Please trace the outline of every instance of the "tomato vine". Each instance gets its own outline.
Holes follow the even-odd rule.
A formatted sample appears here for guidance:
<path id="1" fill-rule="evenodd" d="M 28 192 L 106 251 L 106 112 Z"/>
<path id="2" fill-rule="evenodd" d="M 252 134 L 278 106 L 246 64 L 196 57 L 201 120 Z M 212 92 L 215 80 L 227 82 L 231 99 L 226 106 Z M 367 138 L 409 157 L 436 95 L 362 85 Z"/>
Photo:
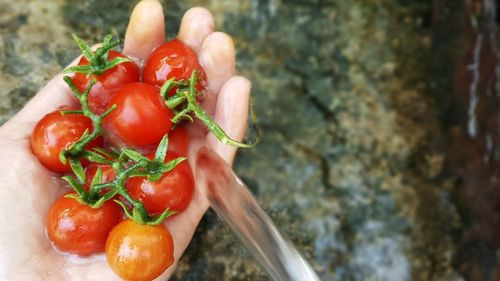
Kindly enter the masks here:
<path id="1" fill-rule="evenodd" d="M 67 75 L 63 78 L 74 96 L 80 103 L 82 109 L 61 110 L 61 114 L 80 114 L 92 120 L 92 131 L 86 130 L 81 137 L 60 153 L 59 158 L 64 165 L 68 160 L 75 177 L 68 175 L 62 177 L 76 192 L 65 195 L 93 208 L 100 208 L 107 200 L 113 200 L 122 207 L 126 215 L 139 224 L 159 224 L 174 213 L 167 208 L 164 212 L 159 215 L 153 216 L 148 213 L 142 202 L 133 198 L 127 191 L 126 183 L 129 178 L 136 177 L 146 177 L 153 182 L 159 180 L 163 174 L 172 170 L 187 158 L 179 157 L 164 164 L 168 145 L 168 133 L 164 135 L 156 150 L 154 159 L 150 159 L 139 152 L 129 148 L 122 148 L 117 151 L 100 148 L 86 149 L 87 145 L 104 134 L 103 120 L 117 108 L 117 104 L 112 104 L 101 114 L 94 113 L 89 106 L 89 94 L 96 83 L 95 75 L 100 75 L 106 71 L 122 63 L 131 62 L 129 58 L 118 57 L 108 61 L 108 54 L 111 49 L 119 44 L 119 40 L 113 40 L 111 36 L 106 36 L 102 45 L 94 51 L 81 39 L 77 35 L 72 35 L 89 64 L 68 67 L 63 73 L 80 73 L 92 78 L 82 92 L 75 85 L 71 77 Z M 199 96 L 198 84 L 203 78 L 203 74 L 193 68 L 189 79 L 177 79 L 173 77 L 167 80 L 162 86 L 159 93 L 164 100 L 167 107 L 175 114 L 171 121 L 175 126 L 184 120 L 192 121 L 196 118 L 202 121 L 215 137 L 220 141 L 225 144 L 241 148 L 252 148 L 259 142 L 259 136 L 254 143 L 245 143 L 232 139 L 206 112 L 199 104 L 198 100 Z M 117 174 L 111 182 L 102 183 L 102 169 L 99 167 L 92 179 L 89 188 L 85 191 L 86 179 L 82 159 L 95 163 L 109 165 Z M 175 88 L 175 95 L 168 95 Z M 115 199 L 117 195 L 121 196 L 122 200 Z"/>

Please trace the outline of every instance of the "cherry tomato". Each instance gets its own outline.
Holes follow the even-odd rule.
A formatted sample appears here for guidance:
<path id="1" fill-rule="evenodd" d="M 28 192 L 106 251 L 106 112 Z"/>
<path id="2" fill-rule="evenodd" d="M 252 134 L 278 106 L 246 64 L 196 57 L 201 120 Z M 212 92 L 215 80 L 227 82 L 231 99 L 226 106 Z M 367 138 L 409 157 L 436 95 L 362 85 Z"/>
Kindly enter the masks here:
<path id="1" fill-rule="evenodd" d="M 63 196 L 53 203 L 48 213 L 47 218 L 47 233 L 49 238 L 59 250 L 80 255 L 88 255 L 104 251 L 106 240 L 110 231 L 122 220 L 122 214 L 121 207 L 114 202 L 110 201 L 105 202 L 103 206 L 99 208 L 94 208 L 80 203 L 73 198 L 67 198 Z"/>
<path id="2" fill-rule="evenodd" d="M 187 159 L 179 164 L 172 170 L 164 174 L 159 180 L 152 182 L 145 177 L 134 177 L 127 180 L 126 186 L 129 193 L 134 199 L 141 201 L 148 212 L 153 215 L 161 213 L 168 208 L 170 211 L 180 212 L 187 208 L 192 199 L 195 189 L 193 175 Z M 176 153 L 168 152 L 165 162 L 170 161 L 180 156 Z M 153 154 L 147 157 L 153 158 Z"/>
<path id="3" fill-rule="evenodd" d="M 136 63 L 132 62 L 125 62 L 107 70 L 99 75 L 90 75 L 88 78 L 86 74 L 77 73 L 72 77 L 72 81 L 79 90 L 83 92 L 86 88 L 88 84 L 92 79 L 96 79 L 96 84 L 94 85 L 89 93 L 88 101 L 89 107 L 94 113 L 101 114 L 109 108 L 108 103 L 110 99 L 114 94 L 122 85 L 139 81 L 139 69 Z M 117 51 L 111 50 L 108 56 L 108 62 L 115 58 L 120 57 L 128 58 L 126 56 Z M 84 57 L 82 57 L 77 65 L 89 65 L 88 60 Z"/>
<path id="4" fill-rule="evenodd" d="M 189 135 L 188 131 L 185 126 L 181 125 L 176 127 L 170 132 L 168 136 L 169 140 L 168 145 L 168 151 L 167 155 L 171 151 L 178 153 L 179 155 L 184 157 L 187 156 L 189 144 L 190 138 L 189 140 Z"/>
<path id="5" fill-rule="evenodd" d="M 110 105 L 116 104 L 117 108 L 108 115 L 104 120 L 103 125 L 107 130 L 110 136 L 112 143 L 128 146 L 137 147 L 158 144 L 164 135 L 169 132 L 172 126 L 171 118 L 173 118 L 173 113 L 165 104 L 163 99 L 159 94 L 159 89 L 151 85 L 143 83 L 132 83 L 124 86 L 111 98 Z"/>
<path id="6" fill-rule="evenodd" d="M 146 225 L 140 225 L 128 219 L 118 224 L 111 232 L 106 243 L 106 254 L 109 265 L 113 271 L 123 279 L 132 281 L 139 280 L 152 280 L 162 274 L 174 261 L 173 252 L 173 240 L 171 234 L 162 224 L 154 226 Z"/>
<path id="7" fill-rule="evenodd" d="M 188 46 L 176 39 L 170 41 L 163 44 L 153 51 L 147 61 L 143 70 L 143 78 L 144 82 L 161 87 L 167 80 L 173 77 L 177 79 L 189 79 L 193 70 L 197 70 L 201 77 L 204 78 L 204 72 L 198 61 L 196 53 Z M 197 90 L 201 90 L 202 86 L 202 83 L 197 83 Z M 175 93 L 175 88 L 169 94 L 171 95 Z"/>
<path id="8" fill-rule="evenodd" d="M 113 181 L 116 176 L 117 175 L 115 170 L 109 165 L 99 164 L 93 163 L 89 165 L 88 165 L 85 170 L 85 176 L 86 180 L 84 185 L 85 191 L 89 191 L 92 181 L 99 167 L 100 169 L 101 167 L 102 181 L 99 183 L 108 183 Z"/>
<path id="9" fill-rule="evenodd" d="M 89 129 L 89 133 L 93 131 L 92 121 L 88 118 L 80 114 L 62 114 L 59 110 L 48 114 L 41 119 L 36 125 L 31 137 L 31 148 L 34 154 L 44 166 L 53 171 L 63 173 L 72 171 L 68 161 L 64 165 L 59 159 L 59 154 L 80 138 L 83 134 L 85 130 Z M 97 138 L 86 146 L 87 150 L 102 143 L 102 138 Z"/>

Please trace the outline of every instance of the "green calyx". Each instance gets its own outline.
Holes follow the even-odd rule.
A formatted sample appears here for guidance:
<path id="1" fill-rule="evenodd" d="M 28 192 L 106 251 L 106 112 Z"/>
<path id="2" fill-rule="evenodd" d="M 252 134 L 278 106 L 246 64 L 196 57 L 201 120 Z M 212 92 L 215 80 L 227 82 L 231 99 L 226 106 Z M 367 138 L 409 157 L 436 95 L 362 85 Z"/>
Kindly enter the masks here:
<path id="1" fill-rule="evenodd" d="M 83 65 L 73 66 L 68 68 L 63 71 L 64 74 L 76 73 L 80 73 L 85 74 L 89 76 L 93 74 L 100 75 L 107 70 L 112 68 L 122 63 L 131 61 L 130 59 L 122 57 L 117 57 L 109 61 L 108 60 L 109 55 L 109 51 L 120 44 L 120 40 L 113 40 L 112 35 L 108 35 L 105 37 L 101 46 L 97 48 L 95 52 L 91 49 L 89 45 L 76 35 L 72 34 L 74 40 L 77 44 L 81 51 L 84 57 L 88 60 L 89 64 L 87 65 Z"/>
<path id="2" fill-rule="evenodd" d="M 113 199 L 118 194 L 132 206 L 131 209 L 121 201 L 114 199 L 123 209 L 126 215 L 135 221 L 136 223 L 154 225 L 161 223 L 167 218 L 175 213 L 167 209 L 163 213 L 158 216 L 153 216 L 148 213 L 142 203 L 131 196 L 126 189 L 126 181 L 132 177 L 148 177 L 148 180 L 158 180 L 165 173 L 172 170 L 186 158 L 180 157 L 166 163 L 164 163 L 168 144 L 168 135 L 165 135 L 157 149 L 154 159 L 150 159 L 144 156 L 140 153 L 131 149 L 122 149 L 120 155 L 100 149 L 96 150 L 90 152 L 93 157 L 98 157 L 99 160 L 106 159 L 106 164 L 110 165 L 115 171 L 117 175 L 111 182 L 103 183 L 102 171 L 99 167 L 90 183 L 89 191 L 85 190 L 84 185 L 86 182 L 84 171 L 80 164 L 71 166 L 77 178 L 68 175 L 62 178 L 75 190 L 76 194 L 69 194 L 65 197 L 71 197 L 83 204 L 87 205 L 93 208 L 99 208 L 107 201 Z M 75 161 L 70 158 L 70 163 L 75 162 L 80 162 L 79 158 Z M 111 161 L 106 157 L 114 156 Z"/>
<path id="3" fill-rule="evenodd" d="M 152 182 L 160 180 L 164 174 L 172 170 L 187 158 L 181 157 L 165 162 L 168 145 L 168 136 L 165 135 L 158 146 L 153 159 L 151 159 L 132 149 L 122 149 L 118 151 L 109 151 L 102 148 L 86 149 L 90 143 L 103 134 L 102 120 L 115 109 L 116 105 L 111 106 L 107 111 L 100 115 L 93 113 L 90 109 L 88 103 L 89 93 L 96 82 L 95 75 L 99 75 L 121 63 L 129 62 L 129 59 L 120 57 L 108 61 L 110 50 L 119 44 L 119 40 L 113 40 L 111 36 L 106 36 L 102 45 L 94 51 L 82 40 L 77 35 L 73 36 L 85 58 L 89 61 L 88 65 L 73 66 L 63 71 L 66 73 L 81 73 L 93 78 L 82 93 L 74 84 L 69 76 L 63 77 L 76 98 L 80 101 L 81 109 L 75 110 L 62 110 L 60 114 L 81 114 L 89 118 L 92 122 L 92 130 L 85 131 L 79 139 L 60 153 L 59 157 L 62 164 L 68 161 L 75 176 L 64 176 L 63 178 L 74 189 L 75 193 L 65 195 L 93 208 L 100 208 L 106 201 L 113 200 L 122 207 L 126 215 L 137 223 L 153 225 L 160 224 L 167 218 L 175 213 L 167 209 L 162 214 L 156 215 L 149 214 L 142 203 L 131 196 L 126 189 L 126 183 L 129 178 L 136 177 L 145 177 Z M 171 121 L 176 125 L 183 120 L 193 121 L 194 118 L 200 119 L 221 143 L 236 147 L 247 148 L 255 146 L 260 141 L 260 128 L 254 143 L 242 143 L 231 138 L 201 107 L 198 103 L 196 85 L 202 78 L 197 71 L 193 71 L 189 80 L 176 80 L 172 78 L 165 82 L 160 91 L 161 96 L 165 99 L 165 103 L 175 114 Z M 85 170 L 81 163 L 82 158 L 94 163 L 108 165 L 115 171 L 116 175 L 112 181 L 103 183 L 103 170 L 99 167 L 89 183 L 85 176 Z M 168 97 L 168 93 L 174 88 L 178 89 L 173 96 Z M 255 124 L 255 115 L 251 104 L 250 108 L 252 119 Z M 116 200 L 116 195 L 120 195 L 123 201 Z"/>
<path id="4" fill-rule="evenodd" d="M 185 119 L 193 122 L 193 116 L 202 121 L 217 139 L 221 142 L 225 144 L 240 148 L 251 148 L 257 145 L 260 141 L 260 128 L 257 127 L 257 135 L 255 141 L 252 143 L 243 143 L 229 137 L 225 131 L 201 108 L 196 99 L 198 94 L 196 90 L 196 85 L 199 81 L 199 77 L 195 69 L 191 74 L 189 81 L 183 80 L 176 81 L 172 78 L 166 81 L 160 90 L 160 94 L 166 99 L 165 103 L 170 109 L 174 111 L 175 115 L 172 119 L 172 121 L 175 125 Z M 174 86 L 178 88 L 175 95 L 167 98 L 167 94 Z M 256 117 L 251 102 L 250 107 L 252 120 L 255 125 Z"/>
<path id="5" fill-rule="evenodd" d="M 123 149 L 117 161 L 113 164 L 113 168 L 117 172 L 117 176 L 111 184 L 104 184 L 106 188 L 112 187 L 116 191 L 115 195 L 120 194 L 126 200 L 132 208 L 130 208 L 125 204 L 119 200 L 115 200 L 123 209 L 126 215 L 137 223 L 155 225 L 163 222 L 168 217 L 176 213 L 167 209 L 160 216 L 151 216 L 146 210 L 143 204 L 139 201 L 134 199 L 127 191 L 125 184 L 127 178 L 134 177 L 148 177 L 148 180 L 161 178 L 163 174 L 173 169 L 181 162 L 185 160 L 185 157 L 180 157 L 166 163 L 164 163 L 168 144 L 168 135 L 166 134 L 160 143 L 156 151 L 154 159 L 150 159 L 135 151 L 130 149 Z M 96 189 L 100 191 L 102 185 L 96 185 Z"/>
<path id="6" fill-rule="evenodd" d="M 139 224 L 156 225 L 160 224 L 167 218 L 171 216 L 177 212 L 167 209 L 161 214 L 156 216 L 152 216 L 148 214 L 143 205 L 134 205 L 132 209 L 129 209 L 123 202 L 118 200 L 113 200 L 122 207 L 126 215 L 135 222 Z"/>
<path id="7" fill-rule="evenodd" d="M 181 157 L 165 163 L 168 144 L 168 135 L 164 136 L 157 149 L 154 159 L 149 159 L 133 149 L 122 149 L 118 152 L 98 148 L 86 149 L 88 145 L 103 133 L 102 123 L 104 118 L 115 109 L 116 105 L 112 106 L 100 116 L 90 110 L 88 102 L 89 93 L 96 82 L 95 76 L 89 82 L 85 90 L 81 92 L 73 83 L 71 77 L 67 76 L 63 78 L 75 97 L 81 103 L 81 109 L 61 110 L 61 114 L 81 114 L 92 120 L 92 130 L 86 130 L 80 138 L 60 153 L 59 158 L 64 165 L 68 161 L 75 176 L 63 176 L 62 178 L 74 189 L 75 193 L 65 195 L 93 208 L 100 208 L 106 201 L 114 199 L 118 194 L 128 203 L 124 205 L 122 201 L 117 202 L 124 210 L 127 215 L 137 223 L 154 225 L 162 222 L 174 213 L 168 209 L 158 216 L 153 216 L 149 214 L 142 203 L 130 196 L 126 188 L 126 181 L 132 177 L 146 177 L 151 181 L 159 180 L 165 173 L 173 169 L 187 158 Z M 95 75 L 99 75 L 119 64 L 131 61 L 127 58 L 118 57 L 109 61 L 109 51 L 120 43 L 118 40 L 113 40 L 111 35 L 106 36 L 102 45 L 94 51 L 78 36 L 72 35 L 89 64 L 70 67 L 62 73 L 82 73 L 88 76 Z M 116 177 L 110 182 L 103 183 L 103 170 L 99 167 L 89 183 L 85 176 L 85 170 L 81 163 L 83 158 L 91 162 L 110 166 L 116 172 Z M 184 86 L 184 84 L 172 81 L 172 86 Z"/>
<path id="8" fill-rule="evenodd" d="M 75 176 L 64 176 L 63 178 L 74 190 L 76 194 L 65 195 L 93 208 L 99 208 L 107 201 L 113 199 L 118 194 L 129 203 L 132 209 L 128 209 L 124 203 L 120 204 L 128 216 L 136 222 L 142 224 L 159 224 L 175 212 L 167 210 L 159 216 L 150 216 L 141 202 L 134 199 L 128 192 L 125 185 L 127 180 L 132 177 L 144 176 L 153 181 L 160 179 L 163 174 L 173 169 L 186 158 L 180 157 L 164 164 L 168 146 L 168 135 L 164 136 L 157 149 L 154 159 L 149 159 L 133 149 L 122 149 L 117 153 L 100 148 L 86 149 L 86 146 L 103 133 L 102 120 L 115 109 L 115 105 L 111 106 L 107 111 L 100 115 L 93 113 L 88 106 L 88 94 L 97 80 L 91 80 L 83 93 L 79 91 L 72 82 L 71 78 L 66 76 L 64 80 L 68 85 L 74 95 L 80 102 L 82 108 L 78 110 L 62 110 L 60 114 L 81 114 L 92 120 L 92 131 L 86 130 L 78 140 L 60 153 L 59 157 L 62 163 L 69 162 Z M 82 157 L 93 163 L 109 165 L 115 170 L 117 176 L 111 182 L 102 183 L 102 171 L 99 167 L 89 186 L 89 190 L 85 190 L 84 185 L 88 185 L 85 175 L 85 171 L 81 163 Z"/>
<path id="9" fill-rule="evenodd" d="M 72 160 L 71 159 L 76 159 L 84 157 L 93 162 L 97 162 L 103 164 L 109 164 L 105 156 L 99 154 L 94 151 L 89 151 L 85 149 L 87 145 L 103 133 L 102 123 L 103 119 L 113 111 L 116 107 L 115 105 L 111 106 L 107 111 L 100 115 L 97 115 L 90 110 L 88 103 L 88 96 L 91 89 L 96 82 L 95 78 L 90 81 L 84 92 L 80 92 L 73 83 L 70 77 L 67 76 L 62 79 L 67 83 L 73 94 L 80 102 L 82 109 L 80 110 L 63 110 L 61 114 L 81 114 L 87 117 L 92 121 L 93 129 L 91 133 L 87 130 L 84 133 L 80 138 L 69 147 L 61 152 L 59 156 L 60 161 L 65 164 L 68 158 L 70 158 L 70 164 L 75 172 L 79 179 L 81 179 L 83 168 L 80 162 Z"/>

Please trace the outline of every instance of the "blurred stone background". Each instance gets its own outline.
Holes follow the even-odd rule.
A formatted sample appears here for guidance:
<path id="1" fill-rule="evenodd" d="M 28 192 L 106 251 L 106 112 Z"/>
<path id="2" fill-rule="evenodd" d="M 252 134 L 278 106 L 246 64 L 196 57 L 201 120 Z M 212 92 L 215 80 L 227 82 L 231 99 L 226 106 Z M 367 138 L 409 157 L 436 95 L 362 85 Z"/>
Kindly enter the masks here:
<path id="1" fill-rule="evenodd" d="M 500 52 L 499 47 L 500 2 L 491 0 L 240 0 L 165 0 L 166 30 L 169 37 L 174 37 L 183 12 L 194 5 L 211 9 L 216 19 L 216 28 L 233 35 L 238 51 L 238 70 L 253 81 L 253 93 L 260 126 L 264 129 L 263 141 L 256 149 L 241 151 L 235 165 L 237 171 L 249 185 L 280 228 L 299 248 L 324 280 L 500 280 L 500 203 L 499 169 L 500 153 Z M 123 38 L 129 14 L 136 1 L 0 0 L 0 124 L 9 119 L 42 86 L 78 54 L 70 35 L 73 31 L 90 42 L 97 42 L 109 31 Z M 204 218 L 173 280 L 268 280 L 239 242 L 210 211 Z"/>

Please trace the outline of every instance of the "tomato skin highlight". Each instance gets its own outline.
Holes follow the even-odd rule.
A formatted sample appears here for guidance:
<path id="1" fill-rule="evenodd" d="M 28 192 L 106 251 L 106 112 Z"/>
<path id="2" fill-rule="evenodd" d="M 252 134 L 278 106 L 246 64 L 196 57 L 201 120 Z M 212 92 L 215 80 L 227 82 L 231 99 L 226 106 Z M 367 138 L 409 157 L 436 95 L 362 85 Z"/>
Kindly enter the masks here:
<path id="1" fill-rule="evenodd" d="M 168 208 L 170 211 L 181 212 L 189 206 L 193 196 L 195 188 L 193 175 L 187 159 L 180 163 L 172 170 L 163 174 L 159 180 L 154 182 L 149 181 L 146 177 L 137 177 L 129 178 L 126 183 L 126 187 L 130 195 L 135 199 L 143 203 L 147 211 L 153 215 L 158 215 Z M 180 156 L 173 152 L 168 152 L 165 163 Z M 147 157 L 153 158 L 155 156 L 151 155 Z"/>
<path id="2" fill-rule="evenodd" d="M 88 78 L 86 74 L 77 73 L 72 77 L 72 81 L 79 91 L 84 92 L 91 79 L 96 79 L 96 84 L 94 85 L 89 93 L 88 100 L 89 108 L 96 114 L 102 114 L 109 108 L 108 103 L 111 98 L 122 85 L 139 81 L 139 68 L 135 62 L 132 61 L 119 64 L 116 66 L 105 71 L 99 75 L 92 75 Z M 110 49 L 108 57 L 108 62 L 118 57 L 128 58 L 119 52 Z M 78 64 L 79 65 L 89 65 L 89 62 L 83 55 Z"/>
<path id="3" fill-rule="evenodd" d="M 166 106 L 164 101 L 159 94 L 159 89 L 151 85 L 143 83 L 132 83 L 123 86 L 110 100 L 110 105 L 116 104 L 117 108 L 104 118 L 103 125 L 110 135 L 111 142 L 117 144 L 122 144 L 129 147 L 138 147 L 158 144 L 165 134 L 169 132 L 172 126 L 171 120 L 174 116 L 171 110 Z"/>
<path id="4" fill-rule="evenodd" d="M 33 153 L 45 167 L 53 171 L 62 173 L 71 172 L 71 168 L 68 161 L 64 165 L 59 159 L 59 154 L 80 138 L 87 129 L 91 132 L 93 131 L 92 121 L 88 118 L 80 114 L 61 114 L 61 110 L 57 110 L 44 116 L 36 125 L 31 136 L 31 148 Z M 90 149 L 102 143 L 102 138 L 98 137 L 87 145 L 86 148 Z"/>
<path id="5" fill-rule="evenodd" d="M 75 199 L 62 196 L 58 200 L 54 202 L 49 211 L 47 217 L 47 233 L 49 238 L 59 250 L 84 256 L 104 251 L 106 240 L 110 231 L 122 220 L 122 214 L 121 207 L 114 202 L 110 201 L 105 202 L 103 206 L 99 208 L 94 208 L 80 203 Z"/>
<path id="6" fill-rule="evenodd" d="M 204 77 L 204 72 L 198 61 L 196 53 L 188 46 L 179 40 L 174 39 L 163 44 L 153 51 L 147 61 L 143 70 L 143 82 L 161 87 L 168 79 L 172 78 L 189 80 L 190 77 L 193 70 L 197 70 L 201 77 Z M 202 83 L 198 83 L 196 89 L 199 91 L 202 87 Z M 170 95 L 175 94 L 175 88 L 169 92 Z"/>
<path id="7" fill-rule="evenodd" d="M 173 251 L 174 247 L 173 243 L 173 239 L 169 231 L 162 224 L 154 226 L 137 224 L 131 220 L 127 219 L 118 224 L 111 232 L 106 243 L 106 255 L 108 263 L 112 270 L 123 279 L 133 281 L 137 281 L 152 280 L 162 274 L 174 261 Z"/>

